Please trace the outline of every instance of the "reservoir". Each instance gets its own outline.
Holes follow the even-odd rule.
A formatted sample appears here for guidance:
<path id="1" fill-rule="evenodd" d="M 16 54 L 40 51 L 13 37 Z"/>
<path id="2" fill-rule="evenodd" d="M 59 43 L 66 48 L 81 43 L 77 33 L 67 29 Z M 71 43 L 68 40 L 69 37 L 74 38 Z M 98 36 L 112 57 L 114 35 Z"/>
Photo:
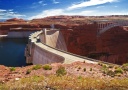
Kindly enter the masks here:
<path id="1" fill-rule="evenodd" d="M 26 66 L 26 62 L 24 54 L 24 52 L 28 39 L 26 38 L 21 38 L 23 39 L 19 38 L 18 39 L 16 38 L 0 38 L 0 65 L 3 65 L 13 67 L 17 67 Z"/>

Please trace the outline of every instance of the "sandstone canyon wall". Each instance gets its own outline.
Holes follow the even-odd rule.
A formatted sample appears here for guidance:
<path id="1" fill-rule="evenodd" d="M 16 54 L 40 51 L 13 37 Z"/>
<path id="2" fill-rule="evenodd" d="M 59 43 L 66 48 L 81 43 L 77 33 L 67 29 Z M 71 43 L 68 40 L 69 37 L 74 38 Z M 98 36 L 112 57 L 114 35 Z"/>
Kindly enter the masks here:
<path id="1" fill-rule="evenodd" d="M 86 24 L 84 25 L 77 26 L 75 27 L 71 27 L 74 29 L 70 30 L 62 30 L 63 35 L 64 35 L 68 50 L 70 52 L 84 56 L 86 56 L 97 59 L 108 62 L 113 63 L 120 64 L 127 63 L 128 61 L 128 31 L 124 30 L 124 28 L 122 27 L 116 27 L 112 28 L 104 33 L 99 37 L 97 35 L 97 29 L 98 29 L 96 24 Z"/>

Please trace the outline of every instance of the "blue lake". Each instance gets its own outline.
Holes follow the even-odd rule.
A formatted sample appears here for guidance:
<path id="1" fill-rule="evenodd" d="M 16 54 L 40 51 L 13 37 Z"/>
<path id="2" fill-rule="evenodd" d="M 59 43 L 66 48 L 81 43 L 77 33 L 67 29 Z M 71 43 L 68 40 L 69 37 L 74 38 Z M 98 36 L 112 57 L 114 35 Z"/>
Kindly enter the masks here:
<path id="1" fill-rule="evenodd" d="M 12 39 L 4 38 L 0 38 L 0 64 L 3 65 L 7 66 L 16 67 L 21 66 L 19 67 L 24 66 L 26 66 L 25 55 L 24 57 L 24 52 L 28 39 L 27 38 L 21 39 Z"/>

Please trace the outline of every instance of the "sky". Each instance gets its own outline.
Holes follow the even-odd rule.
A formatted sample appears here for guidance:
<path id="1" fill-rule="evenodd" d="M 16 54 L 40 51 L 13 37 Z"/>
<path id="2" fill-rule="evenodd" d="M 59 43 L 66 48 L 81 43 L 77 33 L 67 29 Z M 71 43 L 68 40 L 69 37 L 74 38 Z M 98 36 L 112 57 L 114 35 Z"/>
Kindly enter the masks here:
<path id="1" fill-rule="evenodd" d="M 0 19 L 20 18 L 27 19 L 25 20 L 30 20 L 36 18 L 41 18 L 49 16 L 62 15 L 73 15 L 90 16 L 94 16 L 111 15 L 128 15 L 128 0 L 0 0 Z"/>

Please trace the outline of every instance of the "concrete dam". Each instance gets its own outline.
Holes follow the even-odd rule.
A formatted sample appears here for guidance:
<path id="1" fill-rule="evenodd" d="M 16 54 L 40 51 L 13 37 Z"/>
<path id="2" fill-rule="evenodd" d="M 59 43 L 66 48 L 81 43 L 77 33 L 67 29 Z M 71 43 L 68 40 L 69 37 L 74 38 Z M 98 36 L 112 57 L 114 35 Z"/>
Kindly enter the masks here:
<path id="1" fill-rule="evenodd" d="M 67 52 L 67 47 L 63 36 L 60 30 L 54 29 L 43 29 L 43 30 L 35 32 L 35 33 L 30 34 L 28 43 L 25 50 L 26 62 L 29 63 L 36 64 L 40 64 L 57 63 L 70 63 L 74 62 L 79 61 L 83 62 L 84 61 L 88 63 L 97 63 L 96 60 L 81 56 Z"/>

